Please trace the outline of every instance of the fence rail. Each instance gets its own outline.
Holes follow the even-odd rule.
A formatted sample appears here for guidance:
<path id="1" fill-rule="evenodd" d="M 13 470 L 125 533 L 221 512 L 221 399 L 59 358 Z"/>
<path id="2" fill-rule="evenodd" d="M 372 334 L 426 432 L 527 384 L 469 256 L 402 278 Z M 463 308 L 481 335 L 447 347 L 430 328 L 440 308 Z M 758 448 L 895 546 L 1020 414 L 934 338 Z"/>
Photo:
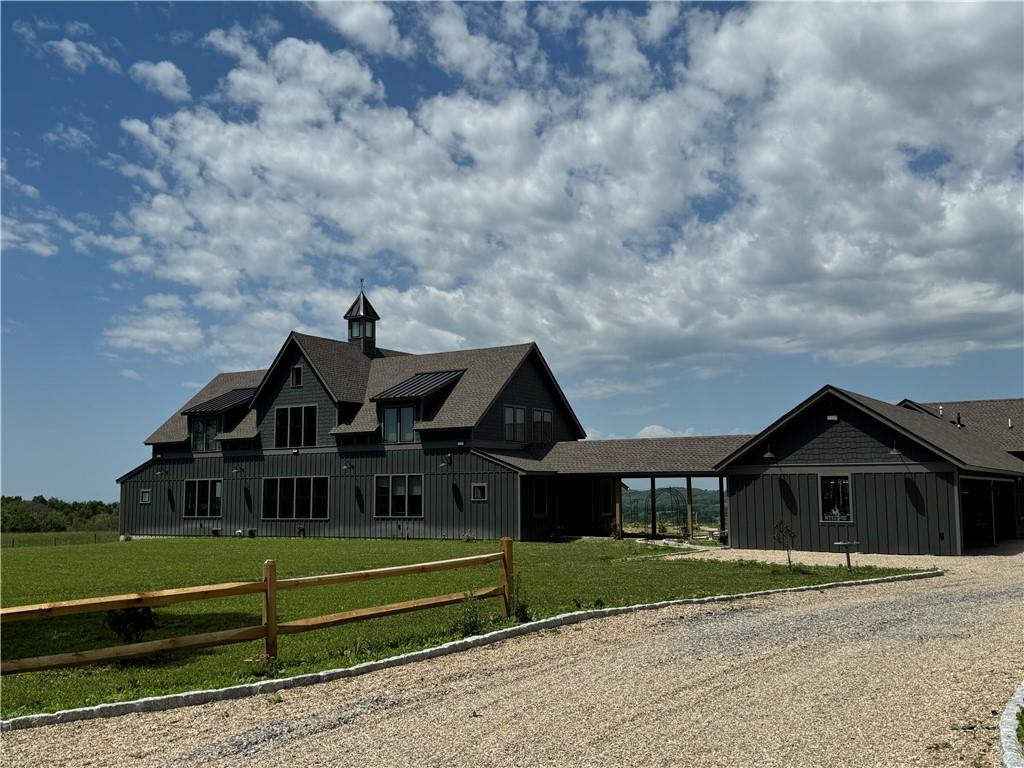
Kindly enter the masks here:
<path id="1" fill-rule="evenodd" d="M 225 583 L 4 608 L 0 609 L 0 626 L 13 622 L 137 607 L 155 607 L 209 599 L 257 594 L 263 594 L 262 624 L 252 626 L 88 650 L 0 661 L 0 674 L 11 674 L 137 658 L 165 651 L 197 649 L 263 639 L 265 653 L 270 657 L 277 657 L 277 635 L 307 632 L 359 621 L 459 603 L 466 599 L 502 598 L 502 616 L 509 617 L 512 606 L 513 553 L 511 538 L 502 538 L 500 552 L 446 560 L 350 572 L 284 579 L 277 579 L 275 561 L 267 560 L 263 566 L 262 579 L 258 581 Z M 362 608 L 326 615 L 283 622 L 278 622 L 277 591 L 356 582 L 486 565 L 499 563 L 500 581 L 498 585 L 465 592 L 431 596 L 385 605 Z"/>

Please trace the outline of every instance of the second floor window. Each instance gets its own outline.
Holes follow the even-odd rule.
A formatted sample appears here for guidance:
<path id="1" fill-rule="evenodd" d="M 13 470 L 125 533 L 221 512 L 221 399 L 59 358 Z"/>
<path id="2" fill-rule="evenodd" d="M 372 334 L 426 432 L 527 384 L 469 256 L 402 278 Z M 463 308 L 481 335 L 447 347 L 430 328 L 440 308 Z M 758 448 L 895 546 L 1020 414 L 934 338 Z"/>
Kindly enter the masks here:
<path id="1" fill-rule="evenodd" d="M 408 443 L 414 441 L 414 431 L 413 427 L 414 415 L 414 406 L 401 406 L 399 407 L 388 407 L 383 409 L 383 442 L 388 443 Z"/>
<path id="2" fill-rule="evenodd" d="M 313 405 L 276 408 L 275 418 L 275 448 L 308 447 L 317 445 L 317 406 Z"/>
<path id="3" fill-rule="evenodd" d="M 217 436 L 220 430 L 220 421 L 218 417 L 203 419 L 193 419 L 192 424 L 192 435 L 191 439 L 192 449 L 195 452 L 204 452 L 217 450 Z"/>
<path id="4" fill-rule="evenodd" d="M 291 370 L 291 387 L 296 388 L 302 387 L 302 366 L 294 366 Z"/>
<path id="5" fill-rule="evenodd" d="M 525 407 L 513 406 L 504 406 L 504 439 L 509 441 L 522 442 L 526 442 L 526 411 Z"/>
<path id="6" fill-rule="evenodd" d="M 540 409 L 533 409 L 532 414 L 532 440 L 535 442 L 542 442 L 547 443 L 553 441 L 553 424 L 552 411 Z"/>

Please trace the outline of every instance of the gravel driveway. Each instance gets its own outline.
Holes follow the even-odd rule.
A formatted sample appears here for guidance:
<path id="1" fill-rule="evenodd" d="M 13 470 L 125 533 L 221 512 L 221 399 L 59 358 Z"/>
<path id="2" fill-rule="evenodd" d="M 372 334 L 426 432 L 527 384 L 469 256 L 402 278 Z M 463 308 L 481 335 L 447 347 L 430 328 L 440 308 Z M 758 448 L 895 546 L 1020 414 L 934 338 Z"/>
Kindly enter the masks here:
<path id="1" fill-rule="evenodd" d="M 593 621 L 443 658 L 308 688 L 184 709 L 4 733 L 1 753 L 3 765 L 146 766 L 632 766 L 999 766 L 997 716 L 1024 674 L 1024 553 L 1019 546 L 985 556 L 961 558 L 860 557 L 861 562 L 940 565 L 946 577 L 901 583 L 756 598 L 732 604 L 674 608 Z M 699 557 L 764 559 L 765 553 L 721 551 Z"/>

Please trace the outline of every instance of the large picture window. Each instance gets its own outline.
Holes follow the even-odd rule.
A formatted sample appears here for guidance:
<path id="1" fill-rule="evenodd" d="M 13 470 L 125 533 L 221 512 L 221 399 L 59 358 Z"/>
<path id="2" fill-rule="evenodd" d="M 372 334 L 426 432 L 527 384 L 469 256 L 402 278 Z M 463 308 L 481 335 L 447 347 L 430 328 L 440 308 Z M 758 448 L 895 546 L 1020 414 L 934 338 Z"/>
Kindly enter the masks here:
<path id="1" fill-rule="evenodd" d="M 220 421 L 219 417 L 202 419 L 198 418 L 192 418 L 191 444 L 193 452 L 206 452 L 218 450 L 217 441 L 217 436 L 220 430 Z"/>
<path id="2" fill-rule="evenodd" d="M 375 481 L 375 506 L 374 513 L 376 517 L 409 517 L 418 518 L 423 516 L 423 475 L 378 475 Z"/>
<path id="3" fill-rule="evenodd" d="M 833 523 L 848 524 L 853 522 L 850 498 L 850 476 L 822 476 L 820 480 L 821 500 L 821 513 L 820 522 L 825 523 Z"/>
<path id="4" fill-rule="evenodd" d="M 526 408 L 518 406 L 510 406 L 506 405 L 504 408 L 504 438 L 509 441 L 522 442 L 526 442 Z"/>
<path id="5" fill-rule="evenodd" d="M 186 480 L 184 487 L 184 504 L 183 513 L 184 517 L 197 517 L 201 518 L 216 517 L 221 517 L 222 485 L 222 479 L 197 479 L 195 480 Z"/>
<path id="6" fill-rule="evenodd" d="M 414 441 L 414 417 L 415 411 L 412 405 L 395 407 L 387 407 L 383 409 L 383 442 L 388 443 L 409 443 Z"/>
<path id="7" fill-rule="evenodd" d="M 262 515 L 263 519 L 279 520 L 328 519 L 328 509 L 329 486 L 327 477 L 288 477 L 286 478 L 264 478 L 263 483 L 263 496 Z"/>
<path id="8" fill-rule="evenodd" d="M 276 408 L 275 417 L 275 448 L 308 447 L 317 446 L 317 406 L 313 405 Z"/>
<path id="9" fill-rule="evenodd" d="M 552 411 L 543 409 L 532 409 L 532 441 L 537 442 L 549 443 L 553 441 L 553 416 Z"/>

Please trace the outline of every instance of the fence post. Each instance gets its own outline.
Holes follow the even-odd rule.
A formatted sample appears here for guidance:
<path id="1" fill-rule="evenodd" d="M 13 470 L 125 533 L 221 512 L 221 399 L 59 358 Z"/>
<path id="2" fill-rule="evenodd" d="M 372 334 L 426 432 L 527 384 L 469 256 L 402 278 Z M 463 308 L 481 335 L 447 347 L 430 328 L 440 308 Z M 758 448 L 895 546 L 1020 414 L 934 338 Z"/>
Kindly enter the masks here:
<path id="1" fill-rule="evenodd" d="M 500 541 L 501 546 L 502 558 L 500 562 L 501 584 L 503 591 L 502 599 L 503 611 L 503 615 L 506 619 L 511 615 L 512 609 L 513 581 L 514 577 L 513 573 L 513 545 L 511 537 L 502 537 Z"/>
<path id="2" fill-rule="evenodd" d="M 277 586 L 276 563 L 272 560 L 266 560 L 263 565 L 263 578 L 265 589 L 263 611 L 263 623 L 265 631 L 265 654 L 270 658 L 277 658 Z"/>

